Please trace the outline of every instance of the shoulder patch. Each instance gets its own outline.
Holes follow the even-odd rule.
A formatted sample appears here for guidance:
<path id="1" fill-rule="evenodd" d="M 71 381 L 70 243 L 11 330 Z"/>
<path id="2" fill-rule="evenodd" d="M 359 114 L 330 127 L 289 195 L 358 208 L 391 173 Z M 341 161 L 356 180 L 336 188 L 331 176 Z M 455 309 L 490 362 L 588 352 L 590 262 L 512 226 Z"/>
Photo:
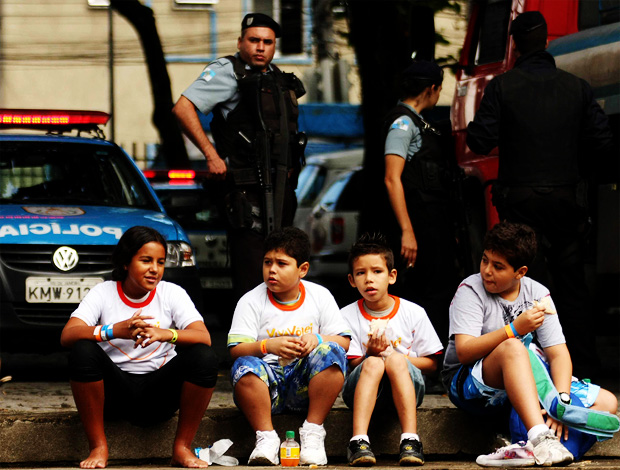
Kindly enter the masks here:
<path id="1" fill-rule="evenodd" d="M 214 78 L 216 74 L 215 71 L 212 70 L 210 66 L 203 71 L 200 77 L 207 82 Z"/>
<path id="2" fill-rule="evenodd" d="M 390 127 L 390 129 L 399 129 L 404 131 L 408 130 L 411 123 L 407 117 L 400 117 L 394 121 Z"/>

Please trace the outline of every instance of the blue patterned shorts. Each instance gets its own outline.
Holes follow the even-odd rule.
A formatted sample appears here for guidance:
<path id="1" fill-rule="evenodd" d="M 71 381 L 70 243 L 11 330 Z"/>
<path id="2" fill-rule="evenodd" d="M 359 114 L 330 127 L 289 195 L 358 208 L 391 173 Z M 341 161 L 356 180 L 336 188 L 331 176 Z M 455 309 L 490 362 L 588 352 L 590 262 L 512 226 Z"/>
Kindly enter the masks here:
<path id="1" fill-rule="evenodd" d="M 234 363 L 231 370 L 231 380 L 234 394 L 234 388 L 239 380 L 248 373 L 252 373 L 257 376 L 268 386 L 272 405 L 272 413 L 277 414 L 286 410 L 295 411 L 302 411 L 308 409 L 308 384 L 315 375 L 336 364 L 344 374 L 346 370 L 346 352 L 341 346 L 334 342 L 325 342 L 320 344 L 306 357 L 296 360 L 290 364 L 283 367 L 278 364 L 270 364 L 260 358 L 252 356 L 244 356 L 237 359 Z"/>

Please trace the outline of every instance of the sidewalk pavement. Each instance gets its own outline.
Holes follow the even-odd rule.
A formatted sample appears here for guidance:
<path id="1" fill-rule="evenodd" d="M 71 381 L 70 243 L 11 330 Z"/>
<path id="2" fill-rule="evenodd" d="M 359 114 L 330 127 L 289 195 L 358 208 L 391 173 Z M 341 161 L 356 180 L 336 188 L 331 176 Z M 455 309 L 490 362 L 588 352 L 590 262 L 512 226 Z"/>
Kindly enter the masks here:
<path id="1" fill-rule="evenodd" d="M 61 465 L 83 459 L 88 453 L 87 444 L 66 376 L 66 354 L 53 354 L 18 357 L 2 354 L 2 377 L 10 372 L 14 379 L 0 386 L 0 467 L 9 465 L 24 468 L 28 465 L 40 466 Z M 490 452 L 496 447 L 497 426 L 481 418 L 474 419 L 454 407 L 446 396 L 428 393 L 418 411 L 418 427 L 428 462 L 424 469 L 453 469 L 478 468 L 473 463 L 477 455 Z M 245 464 L 254 444 L 255 435 L 242 414 L 233 403 L 224 338 L 214 335 L 214 347 L 221 360 L 221 368 L 216 388 L 194 442 L 197 447 L 206 447 L 221 439 L 230 439 L 234 444 L 226 454 L 238 458 L 241 464 Z M 121 421 L 107 423 L 106 428 L 111 462 L 121 462 L 128 465 L 168 465 L 177 422 L 175 417 L 166 422 L 149 428 L 140 428 Z M 330 462 L 345 463 L 346 446 L 352 434 L 352 414 L 339 397 L 325 423 L 327 432 L 326 449 Z M 388 466 L 392 466 L 398 451 L 400 428 L 396 415 L 373 416 L 370 434 L 374 452 Z M 595 445 L 582 462 L 574 465 L 579 468 L 620 469 L 620 438 L 616 436 L 612 439 Z M 282 439 L 287 430 L 298 430 L 304 419 L 303 415 L 286 414 L 274 416 L 274 425 Z M 604 386 L 620 396 L 619 378 L 614 377 Z"/>

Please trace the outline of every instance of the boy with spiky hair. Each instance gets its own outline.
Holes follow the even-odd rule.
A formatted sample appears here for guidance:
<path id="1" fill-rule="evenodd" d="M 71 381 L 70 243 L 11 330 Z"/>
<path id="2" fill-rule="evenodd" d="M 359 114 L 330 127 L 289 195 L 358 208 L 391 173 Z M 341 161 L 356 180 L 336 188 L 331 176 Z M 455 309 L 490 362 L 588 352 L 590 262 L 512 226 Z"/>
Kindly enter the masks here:
<path id="1" fill-rule="evenodd" d="M 342 309 L 342 314 L 353 333 L 348 354 L 350 373 L 347 377 L 343 391 L 343 398 L 348 407 L 353 408 L 353 435 L 347 449 L 347 456 L 350 466 L 368 466 L 377 463 L 367 434 L 372 413 L 376 409 L 396 409 L 402 429 L 399 465 L 422 465 L 424 461 L 422 444 L 417 433 L 416 408 L 423 400 L 425 388 L 422 374 L 434 372 L 443 347 L 424 309 L 413 303 L 388 294 L 388 287 L 397 280 L 393 254 L 383 236 L 372 236 L 365 234 L 351 248 L 349 256 L 349 281 L 352 287 L 357 288 L 363 298 Z"/>

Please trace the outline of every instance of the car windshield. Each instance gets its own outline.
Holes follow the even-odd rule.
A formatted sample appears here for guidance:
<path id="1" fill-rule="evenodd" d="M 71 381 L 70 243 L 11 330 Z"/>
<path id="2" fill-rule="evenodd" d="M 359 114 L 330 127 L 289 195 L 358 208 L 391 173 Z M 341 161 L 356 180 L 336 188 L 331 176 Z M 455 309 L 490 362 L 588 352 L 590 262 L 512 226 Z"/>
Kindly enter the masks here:
<path id="1" fill-rule="evenodd" d="M 0 203 L 19 204 L 38 202 L 49 204 L 87 204 L 111 206 L 131 206 L 159 211 L 159 208 L 139 174 L 131 164 L 126 155 L 116 147 L 73 142 L 33 141 L 2 141 L 0 148 Z"/>

